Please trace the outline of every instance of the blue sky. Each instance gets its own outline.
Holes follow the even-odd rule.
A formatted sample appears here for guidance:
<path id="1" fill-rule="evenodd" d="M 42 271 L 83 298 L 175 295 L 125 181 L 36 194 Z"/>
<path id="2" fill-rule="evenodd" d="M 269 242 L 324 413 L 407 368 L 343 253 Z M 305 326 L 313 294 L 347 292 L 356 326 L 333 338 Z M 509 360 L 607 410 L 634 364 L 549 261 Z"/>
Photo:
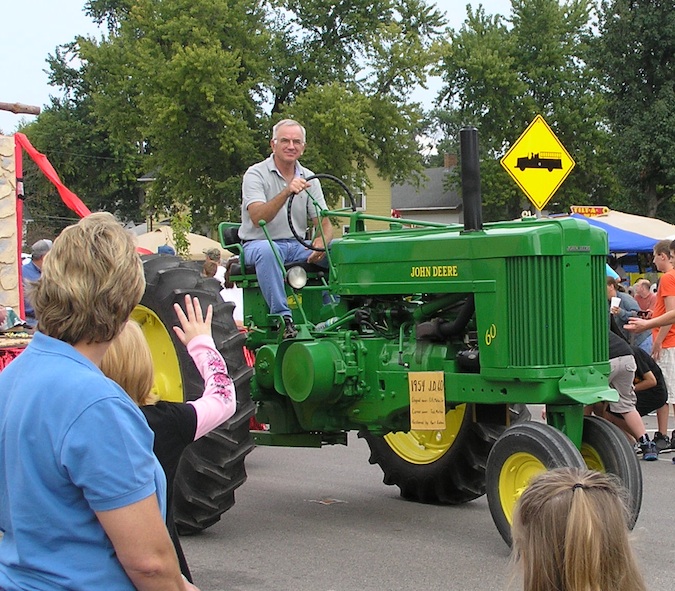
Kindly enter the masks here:
<path id="1" fill-rule="evenodd" d="M 54 53 L 56 46 L 73 40 L 76 35 L 101 35 L 96 26 L 83 12 L 84 0 L 23 0 L 19 2 L 3 1 L 0 25 L 0 80 L 4 81 L 0 89 L 0 102 L 18 102 L 42 107 L 49 103 L 49 95 L 56 93 L 48 84 L 47 75 L 44 71 L 47 67 L 45 60 L 50 53 Z M 436 5 L 446 13 L 450 25 L 457 29 L 466 16 L 465 4 L 477 6 L 478 2 L 465 1 L 439 0 Z M 24 116 L 30 121 L 31 116 L 16 115 L 10 112 L 0 111 L 0 131 L 11 134 Z M 510 11 L 510 0 L 484 0 L 482 4 L 488 14 L 508 15 Z M 431 89 L 414 94 L 414 99 L 429 106 L 435 95 L 432 82 Z"/>

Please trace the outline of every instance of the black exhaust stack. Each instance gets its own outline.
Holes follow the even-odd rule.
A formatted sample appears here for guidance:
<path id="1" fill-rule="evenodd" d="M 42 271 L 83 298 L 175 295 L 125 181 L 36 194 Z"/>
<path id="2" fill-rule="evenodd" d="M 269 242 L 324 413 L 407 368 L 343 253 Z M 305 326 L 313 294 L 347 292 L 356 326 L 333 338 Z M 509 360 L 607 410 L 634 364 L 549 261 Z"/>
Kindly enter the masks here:
<path id="1" fill-rule="evenodd" d="M 482 206 L 480 184 L 478 141 L 477 128 L 465 127 L 460 132 L 461 175 L 464 216 L 464 232 L 481 231 L 483 226 L 482 217 Z M 452 337 L 460 335 L 464 332 L 475 311 L 474 295 L 470 292 L 453 322 L 440 317 L 433 318 L 416 326 L 416 340 L 421 341 L 425 340 L 434 341 L 446 341 Z M 479 372 L 480 368 L 477 349 L 459 352 L 457 359 L 459 365 L 465 371 Z"/>
<path id="2" fill-rule="evenodd" d="M 483 224 L 482 217 L 482 202 L 480 184 L 478 137 L 477 129 L 472 127 L 464 127 L 460 132 L 461 178 L 464 215 L 464 232 L 481 231 Z"/>

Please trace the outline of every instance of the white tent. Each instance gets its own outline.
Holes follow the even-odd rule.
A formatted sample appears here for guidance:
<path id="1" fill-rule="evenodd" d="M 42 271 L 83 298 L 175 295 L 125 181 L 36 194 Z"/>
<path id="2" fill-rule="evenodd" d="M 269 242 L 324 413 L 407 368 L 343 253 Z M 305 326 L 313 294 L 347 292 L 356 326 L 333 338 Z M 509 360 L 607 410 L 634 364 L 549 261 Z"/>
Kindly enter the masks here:
<path id="1" fill-rule="evenodd" d="M 666 222 L 659 219 L 626 213 L 610 209 L 606 215 L 597 216 L 598 221 L 603 222 L 623 230 L 628 231 L 650 237 L 659 240 L 675 237 L 675 225 Z"/>
<path id="2" fill-rule="evenodd" d="M 168 245 L 176 249 L 175 241 L 172 230 L 170 226 L 159 226 L 155 230 L 136 236 L 136 243 L 138 247 L 145 249 L 155 254 L 159 246 Z M 219 248 L 221 255 L 223 261 L 227 260 L 231 255 L 229 252 L 221 248 L 220 244 L 216 241 L 204 236 L 188 232 L 187 237 L 190 246 L 189 251 L 189 255 L 192 260 L 205 260 L 205 256 L 204 251 L 213 248 Z"/>

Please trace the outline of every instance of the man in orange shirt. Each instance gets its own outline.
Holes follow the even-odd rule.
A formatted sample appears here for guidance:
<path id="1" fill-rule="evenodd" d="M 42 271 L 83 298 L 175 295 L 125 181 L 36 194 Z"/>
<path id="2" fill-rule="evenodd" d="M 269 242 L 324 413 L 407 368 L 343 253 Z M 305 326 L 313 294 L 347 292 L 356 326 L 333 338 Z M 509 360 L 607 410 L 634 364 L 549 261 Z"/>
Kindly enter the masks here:
<path id="1" fill-rule="evenodd" d="M 660 450 L 671 446 L 673 441 L 668 439 L 668 426 L 669 404 L 673 405 L 675 414 L 675 325 L 671 324 L 652 329 L 652 335 L 653 339 L 652 356 L 657 362 L 662 370 L 668 390 L 668 402 L 664 406 L 657 410 L 657 418 L 658 430 L 655 434 L 654 441 Z M 653 316 L 657 318 L 665 313 L 675 310 L 675 272 L 671 259 L 671 240 L 661 240 L 654 247 L 654 264 L 658 271 L 663 273 L 659 281 L 653 312 Z"/>

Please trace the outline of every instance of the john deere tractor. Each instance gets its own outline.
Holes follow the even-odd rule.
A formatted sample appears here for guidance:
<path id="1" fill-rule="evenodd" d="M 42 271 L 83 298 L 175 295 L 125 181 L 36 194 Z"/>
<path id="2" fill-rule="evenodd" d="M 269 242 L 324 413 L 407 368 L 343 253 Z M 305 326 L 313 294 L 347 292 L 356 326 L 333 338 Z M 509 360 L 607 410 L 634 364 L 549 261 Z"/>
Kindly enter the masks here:
<path id="1" fill-rule="evenodd" d="M 149 288 L 137 314 L 154 346 L 161 388 L 178 398 L 200 394 L 199 376 L 166 327 L 175 322 L 171 306 L 188 292 L 216 305 L 215 335 L 237 384 L 239 407 L 234 418 L 190 449 L 178 480 L 176 520 L 184 532 L 198 531 L 214 522 L 233 503 L 233 491 L 245 478 L 243 458 L 253 446 L 247 425 L 252 414 L 270 429 L 252 433 L 257 445 L 312 446 L 347 443 L 347 432 L 356 430 L 371 448 L 370 462 L 380 464 L 387 484 L 396 485 L 405 499 L 427 503 L 463 504 L 487 493 L 489 506 L 499 532 L 508 543 L 514 504 L 534 474 L 557 467 L 585 467 L 616 473 L 630 494 L 632 524 L 637 519 L 642 499 L 642 476 L 633 448 L 619 429 L 601 418 L 584 416 L 584 406 L 619 398 L 608 385 L 608 324 L 605 289 L 606 234 L 577 219 L 530 219 L 482 224 L 476 130 L 461 131 L 461 156 L 465 225 L 452 225 L 391 218 L 389 231 L 367 231 L 367 223 L 375 218 L 353 208 L 316 212 L 349 226 L 349 232 L 333 242 L 327 254 L 328 269 L 299 264 L 285 270 L 288 298 L 299 332 L 296 338 L 283 339 L 283 319 L 269 314 L 254 269 L 247 263 L 233 224 L 220 224 L 221 244 L 237 253 L 240 261 L 231 267 L 231 279 L 243 288 L 246 335 L 238 331 L 231 318 L 232 303 L 217 303 L 217 287 L 211 279 L 200 279 L 197 270 L 173 257 L 149 257 L 145 262 Z M 546 422 L 529 420 L 526 404 L 545 405 Z M 256 353 L 253 370 L 244 363 L 243 344 Z M 326 175 L 317 175 L 325 185 L 336 182 L 354 204 L 346 185 Z"/>

